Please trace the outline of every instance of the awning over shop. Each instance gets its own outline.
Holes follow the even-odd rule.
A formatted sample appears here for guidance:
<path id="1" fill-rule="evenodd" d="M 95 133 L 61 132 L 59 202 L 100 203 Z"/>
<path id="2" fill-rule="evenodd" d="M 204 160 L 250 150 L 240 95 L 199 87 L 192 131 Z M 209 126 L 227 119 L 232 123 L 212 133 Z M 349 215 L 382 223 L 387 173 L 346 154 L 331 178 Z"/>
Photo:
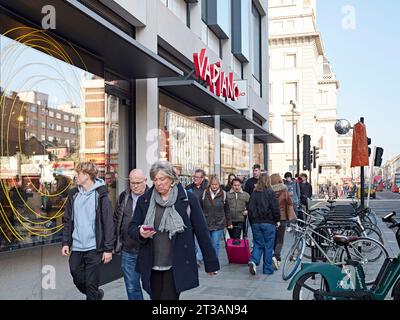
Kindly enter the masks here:
<path id="1" fill-rule="evenodd" d="M 246 129 L 254 130 L 255 143 L 282 143 L 283 141 L 252 120 L 248 119 L 239 111 L 224 101 L 213 94 L 199 83 L 194 80 L 167 80 L 165 81 L 159 81 L 159 87 L 161 91 L 177 100 L 177 102 L 172 102 L 166 107 L 172 107 L 176 111 L 195 118 L 198 121 L 214 127 L 214 115 L 220 115 L 221 125 L 221 130 L 226 129 L 242 129 L 244 135 Z M 164 101 L 169 98 L 163 98 Z"/>
<path id="2" fill-rule="evenodd" d="M 221 120 L 227 123 L 231 126 L 245 130 L 245 129 L 254 130 L 254 136 L 255 142 L 264 143 L 283 143 L 283 140 L 282 140 L 273 134 L 269 132 L 260 125 L 252 120 L 249 119 L 243 115 L 238 116 L 240 117 L 234 116 L 221 116 Z"/>
<path id="3" fill-rule="evenodd" d="M 168 77 L 182 75 L 181 71 L 170 63 L 142 45 L 137 41 L 82 4 L 75 0 L 11 0 L 0 0 L 1 33 L 19 25 L 4 16 L 9 15 L 16 15 L 29 27 L 41 28 L 43 17 L 42 8 L 49 4 L 55 7 L 56 17 L 56 30 L 48 30 L 50 35 L 71 43 L 86 52 L 94 55 L 104 62 L 104 67 L 129 79 L 138 79 Z"/>

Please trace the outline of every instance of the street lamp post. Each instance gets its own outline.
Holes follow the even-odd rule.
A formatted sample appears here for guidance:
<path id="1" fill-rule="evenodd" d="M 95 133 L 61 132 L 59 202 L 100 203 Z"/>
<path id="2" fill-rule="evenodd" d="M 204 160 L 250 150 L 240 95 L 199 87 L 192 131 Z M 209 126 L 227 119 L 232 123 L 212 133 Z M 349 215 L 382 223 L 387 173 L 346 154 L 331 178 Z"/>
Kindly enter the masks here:
<path id="1" fill-rule="evenodd" d="M 295 172 L 295 146 L 294 148 L 295 142 L 295 129 L 294 114 L 296 106 L 296 104 L 292 101 L 294 100 L 290 100 L 290 104 L 292 105 L 292 173 L 294 178 Z"/>

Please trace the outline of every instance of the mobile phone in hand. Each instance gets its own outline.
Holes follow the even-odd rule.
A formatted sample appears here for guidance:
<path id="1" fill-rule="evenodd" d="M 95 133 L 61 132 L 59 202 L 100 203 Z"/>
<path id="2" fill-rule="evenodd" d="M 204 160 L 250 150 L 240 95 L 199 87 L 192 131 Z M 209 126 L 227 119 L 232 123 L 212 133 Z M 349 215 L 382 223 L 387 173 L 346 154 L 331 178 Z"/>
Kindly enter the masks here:
<path id="1" fill-rule="evenodd" d="M 149 226 L 142 226 L 143 230 L 146 231 L 155 231 L 153 227 Z"/>

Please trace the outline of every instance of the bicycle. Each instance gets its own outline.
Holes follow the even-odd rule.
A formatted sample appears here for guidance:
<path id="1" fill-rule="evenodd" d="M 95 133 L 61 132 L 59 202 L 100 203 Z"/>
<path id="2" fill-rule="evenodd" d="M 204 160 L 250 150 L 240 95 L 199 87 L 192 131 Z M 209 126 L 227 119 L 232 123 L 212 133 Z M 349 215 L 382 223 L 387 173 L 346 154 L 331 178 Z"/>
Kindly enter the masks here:
<path id="1" fill-rule="evenodd" d="M 284 261 L 282 269 L 282 276 L 283 280 L 288 280 L 294 275 L 305 255 L 305 249 L 308 242 L 314 252 L 319 252 L 328 263 L 334 265 L 336 264 L 341 265 L 344 260 L 344 249 L 337 245 L 330 234 L 322 234 L 314 230 L 312 224 L 299 219 L 297 220 L 305 226 L 303 228 L 298 224 L 292 224 L 296 234 L 295 240 Z M 380 260 L 388 257 L 388 253 L 381 243 L 373 239 L 366 237 L 357 237 L 356 241 L 350 245 L 351 251 L 355 258 L 362 262 L 365 266 L 368 275 L 367 282 L 372 284 L 376 277 L 374 273 L 374 267 Z"/>
<path id="2" fill-rule="evenodd" d="M 394 300 L 400 300 L 400 252 L 397 257 L 391 258 L 387 257 L 381 266 L 379 273 L 370 288 L 366 282 L 362 261 L 359 261 L 352 256 L 348 246 L 357 241 L 356 237 L 335 236 L 334 240 L 336 244 L 344 248 L 347 257 L 345 262 L 342 266 L 319 263 L 302 264 L 302 268 L 293 278 L 288 287 L 288 290 L 293 290 L 293 300 L 304 300 L 307 298 L 314 300 L 384 300 L 392 287 L 392 296 Z M 400 249 L 400 222 L 394 218 L 396 212 L 393 212 L 382 218 L 383 221 L 390 224 L 389 228 L 397 228 L 396 239 Z"/>

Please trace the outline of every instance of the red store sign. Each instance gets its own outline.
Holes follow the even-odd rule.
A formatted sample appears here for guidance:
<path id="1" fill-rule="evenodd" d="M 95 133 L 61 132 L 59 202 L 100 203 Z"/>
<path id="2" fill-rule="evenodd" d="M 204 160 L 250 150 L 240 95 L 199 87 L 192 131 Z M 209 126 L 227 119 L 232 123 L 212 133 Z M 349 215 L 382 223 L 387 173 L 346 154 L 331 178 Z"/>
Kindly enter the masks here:
<path id="1" fill-rule="evenodd" d="M 227 76 L 221 69 L 221 62 L 219 61 L 213 64 L 209 64 L 209 59 L 206 55 L 206 49 L 202 48 L 200 53 L 195 53 L 193 54 L 196 76 L 202 80 L 206 81 L 210 91 L 220 97 L 220 96 L 231 99 L 233 101 L 237 101 L 240 94 L 239 88 L 237 84 L 233 80 L 233 74 L 231 71 Z"/>

